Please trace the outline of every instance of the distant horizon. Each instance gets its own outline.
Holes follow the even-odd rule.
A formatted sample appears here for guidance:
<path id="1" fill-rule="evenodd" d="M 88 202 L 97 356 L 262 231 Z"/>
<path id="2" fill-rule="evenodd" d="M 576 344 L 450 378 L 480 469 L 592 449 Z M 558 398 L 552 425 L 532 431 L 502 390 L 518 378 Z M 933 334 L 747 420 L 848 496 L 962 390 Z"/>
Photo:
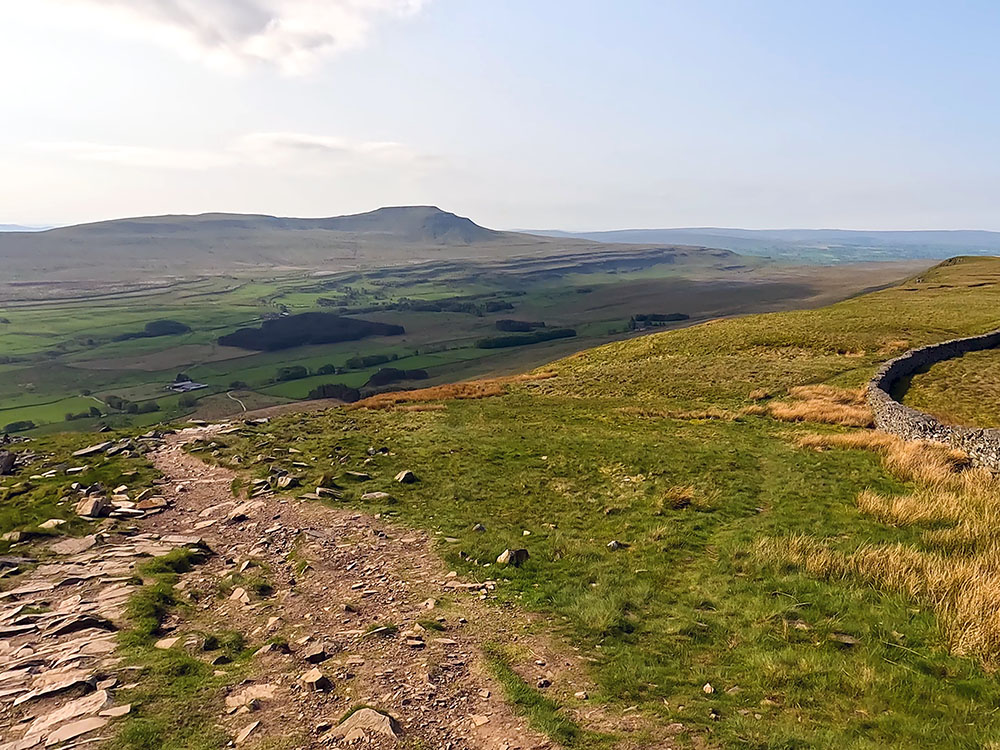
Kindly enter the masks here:
<path id="1" fill-rule="evenodd" d="M 128 215 L 67 222 L 49 222 L 34 224 L 15 221 L 0 222 L 0 232 L 38 232 L 111 222 L 164 217 L 199 217 L 213 215 L 254 216 L 295 219 L 322 219 L 361 214 L 388 208 L 435 207 L 442 211 L 467 218 L 485 228 L 508 232 L 527 233 L 551 232 L 575 235 L 584 234 L 642 232 L 647 231 L 696 231 L 701 232 L 724 231 L 779 232 L 867 232 L 874 233 L 897 232 L 975 232 L 1000 234 L 1000 229 L 989 229 L 974 227 L 910 227 L 884 228 L 833 226 L 744 226 L 720 224 L 716 225 L 685 225 L 621 226 L 597 228 L 568 228 L 552 226 L 538 227 L 516 227 L 494 226 L 479 220 L 476 216 L 465 214 L 431 203 L 418 203 L 402 205 L 382 205 L 369 210 L 346 213 L 302 214 L 288 214 L 251 211 L 231 211 L 209 210 L 192 213 L 178 213 L 170 212 Z"/>

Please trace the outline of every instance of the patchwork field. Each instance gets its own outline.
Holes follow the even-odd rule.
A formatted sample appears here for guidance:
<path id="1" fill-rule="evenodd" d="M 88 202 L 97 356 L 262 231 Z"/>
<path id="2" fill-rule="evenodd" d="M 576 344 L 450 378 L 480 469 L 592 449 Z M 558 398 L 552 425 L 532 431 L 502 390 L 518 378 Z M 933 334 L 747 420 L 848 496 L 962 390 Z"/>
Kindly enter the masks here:
<path id="1" fill-rule="evenodd" d="M 450 262 L 325 275 L 299 273 L 263 278 L 212 277 L 180 280 L 109 297 L 98 287 L 71 300 L 23 299 L 0 305 L 0 426 L 15 431 L 89 430 L 101 425 L 140 426 L 193 414 L 217 417 L 243 411 L 239 401 L 224 396 L 234 389 L 249 395 L 254 406 L 261 407 L 307 398 L 317 387 L 335 383 L 362 388 L 382 366 L 425 371 L 430 384 L 480 375 L 517 372 L 599 343 L 636 335 L 628 323 L 633 315 L 682 313 L 691 319 L 671 326 L 732 314 L 821 304 L 906 275 L 913 267 L 899 264 L 834 269 L 746 266 L 734 267 L 711 256 L 682 266 L 663 262 L 663 251 L 608 252 L 608 257 L 563 257 L 490 263 Z M 219 344 L 219 338 L 283 315 L 338 311 L 352 319 L 404 327 L 405 333 L 261 352 Z M 498 335 L 496 321 L 511 318 L 545 323 L 547 328 L 572 328 L 575 337 L 501 349 L 478 348 L 478 340 Z M 165 390 L 181 374 L 208 387 L 183 396 Z M 377 355 L 393 360 L 382 364 L 348 366 L 350 359 Z M 147 335 L 149 325 L 167 329 L 166 335 Z M 413 383 L 402 381 L 391 387 L 412 387 Z"/>

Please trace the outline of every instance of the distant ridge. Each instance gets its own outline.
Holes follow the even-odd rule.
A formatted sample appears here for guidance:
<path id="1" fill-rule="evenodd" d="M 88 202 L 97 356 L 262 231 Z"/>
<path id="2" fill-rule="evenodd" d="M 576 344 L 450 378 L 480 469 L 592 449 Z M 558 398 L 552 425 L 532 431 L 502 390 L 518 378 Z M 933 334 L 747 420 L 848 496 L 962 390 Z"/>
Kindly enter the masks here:
<path id="1" fill-rule="evenodd" d="M 484 228 L 468 219 L 432 206 L 406 206 L 402 207 L 385 207 L 366 213 L 324 218 L 295 218 L 245 214 L 211 213 L 195 215 L 169 215 L 110 220 L 49 230 L 46 234 L 72 236 L 81 234 L 115 236 L 137 235 L 148 236 L 171 235 L 184 232 L 209 232 L 308 231 L 313 230 L 364 235 L 368 240 L 379 237 L 390 238 L 398 242 L 462 245 L 502 240 L 506 233 Z"/>
<path id="2" fill-rule="evenodd" d="M 501 262 L 560 255 L 570 258 L 577 255 L 617 253 L 623 257 L 651 250 L 664 262 L 701 265 L 738 264 L 742 261 L 726 251 L 656 246 L 652 248 L 598 243 L 587 240 L 556 238 L 488 229 L 465 217 L 430 206 L 383 207 L 370 212 L 323 218 L 300 218 L 222 213 L 139 217 L 97 222 L 31 233 L 15 232 L 0 233 L 0 285 L 40 288 L 74 283 L 87 290 L 112 279 L 144 284 L 203 275 L 291 272 L 329 273 L 405 264 L 465 260 Z"/>
<path id="3" fill-rule="evenodd" d="M 802 260 L 824 255 L 830 260 L 851 261 L 908 258 L 944 258 L 959 254 L 991 255 L 1000 253 L 1000 232 L 977 230 L 878 230 L 798 229 L 760 230 L 701 227 L 695 228 L 638 229 L 585 232 L 569 232 L 550 230 L 531 231 L 542 236 L 584 239 L 601 242 L 646 244 L 662 243 L 716 247 L 740 253 Z"/>

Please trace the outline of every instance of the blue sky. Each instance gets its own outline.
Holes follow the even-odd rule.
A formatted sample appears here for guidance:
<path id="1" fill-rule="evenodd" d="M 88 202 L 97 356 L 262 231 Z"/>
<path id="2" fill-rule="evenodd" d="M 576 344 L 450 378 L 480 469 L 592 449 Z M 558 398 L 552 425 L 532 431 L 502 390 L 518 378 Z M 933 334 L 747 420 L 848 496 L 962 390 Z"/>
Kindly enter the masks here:
<path id="1" fill-rule="evenodd" d="M 0 222 L 63 223 L 139 214 L 233 211 L 315 216 L 354 212 L 393 204 L 435 204 L 495 227 L 588 229 L 689 226 L 1000 229 L 1000 85 L 1000 51 L 994 37 L 1000 25 L 1000 2 L 900 2 L 543 0 L 6 0 L 0 36 L 0 65 L 7 71 L 0 109 Z"/>

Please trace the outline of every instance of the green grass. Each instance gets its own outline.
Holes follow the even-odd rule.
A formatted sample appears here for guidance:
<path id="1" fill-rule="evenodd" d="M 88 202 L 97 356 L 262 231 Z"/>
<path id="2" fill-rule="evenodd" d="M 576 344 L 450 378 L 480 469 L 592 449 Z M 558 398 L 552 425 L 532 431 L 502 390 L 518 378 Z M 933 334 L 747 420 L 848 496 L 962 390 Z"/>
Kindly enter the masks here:
<path id="1" fill-rule="evenodd" d="M 969 353 L 959 358 L 947 360 L 931 366 L 927 372 L 915 375 L 910 381 L 902 401 L 907 405 L 929 413 L 948 423 L 976 427 L 995 428 L 1000 426 L 1000 352 L 994 350 Z"/>
<path id="2" fill-rule="evenodd" d="M 679 722 L 710 745 L 728 748 L 974 748 L 1000 741 L 1000 718 L 982 708 L 1000 702 L 1000 683 L 973 660 L 948 653 L 935 614 L 906 597 L 845 580 L 817 581 L 799 570 L 756 563 L 751 551 L 760 539 L 807 533 L 846 553 L 871 544 L 922 544 L 919 529 L 889 527 L 858 512 L 853 499 L 865 488 L 891 496 L 908 490 L 871 453 L 840 450 L 820 453 L 794 447 L 795 435 L 824 428 L 749 416 L 731 420 L 674 419 L 669 413 L 696 408 L 739 410 L 756 387 L 779 393 L 794 385 L 822 382 L 853 387 L 862 384 L 881 361 L 912 346 L 992 329 L 1000 294 L 1000 261 L 979 259 L 938 268 L 905 285 L 819 310 L 732 319 L 609 345 L 556 363 L 557 378 L 514 386 L 506 396 L 478 401 L 452 401 L 441 412 L 337 411 L 280 418 L 244 437 L 230 437 L 224 455 L 241 454 L 247 467 L 263 445 L 292 445 L 323 468 L 332 456 L 351 456 L 344 469 L 365 469 L 376 477 L 362 491 L 389 490 L 399 501 L 393 505 L 362 503 L 358 489 L 345 502 L 460 541 L 439 549 L 451 567 L 474 579 L 499 579 L 498 602 L 541 613 L 554 623 L 554 633 L 589 658 L 597 699 L 620 711 L 633 705 L 656 724 Z M 605 740 L 565 725 L 561 707 L 514 684 L 513 699 L 539 725 L 567 744 L 600 748 Z M 501 550 L 524 545 L 532 556 L 521 568 L 498 568 L 493 562 Z M 695 502 L 680 509 L 668 501 L 678 487 L 693 487 Z M 421 481 L 403 488 L 391 480 L 400 469 L 414 469 Z M 368 446 L 384 446 L 394 454 L 363 466 Z M 859 644 L 843 650 L 829 637 L 850 634 Z M 631 546 L 614 552 L 605 545 L 614 538 Z"/>
<path id="3" fill-rule="evenodd" d="M 203 554 L 189 549 L 179 549 L 143 564 L 137 571 L 145 583 L 129 600 L 127 610 L 129 626 L 119 634 L 119 653 L 125 666 L 137 668 L 135 672 L 137 687 L 120 692 L 119 701 L 132 703 L 133 711 L 116 726 L 117 733 L 108 746 L 117 750 L 211 750 L 225 745 L 229 739 L 217 724 L 219 698 L 223 687 L 233 683 L 245 669 L 251 651 L 245 648 L 242 636 L 236 632 L 206 633 L 185 629 L 184 635 L 193 634 L 199 636 L 204 646 L 203 658 L 180 647 L 164 650 L 155 648 L 153 644 L 162 634 L 160 628 L 167 616 L 178 609 L 185 614 L 188 606 L 174 588 L 179 575 L 189 570 L 201 560 Z M 215 674 L 217 668 L 208 663 L 208 656 L 225 655 L 229 661 L 222 675 Z"/>
<path id="4" fill-rule="evenodd" d="M 150 486 L 157 473 L 143 457 L 117 455 L 110 458 L 101 455 L 72 459 L 71 453 L 98 441 L 95 435 L 60 434 L 32 439 L 28 442 L 15 444 L 9 448 L 18 454 L 29 451 L 36 454 L 35 460 L 14 476 L 0 477 L 0 534 L 15 530 L 36 532 L 38 524 L 50 519 L 65 519 L 67 523 L 59 527 L 57 534 L 85 534 L 93 525 L 76 515 L 74 505 L 81 496 L 70 488 L 74 482 L 86 486 L 99 482 L 109 489 L 125 483 L 135 493 Z M 87 471 L 72 475 L 65 474 L 65 468 L 87 466 Z M 56 468 L 56 476 L 50 478 L 30 479 L 46 473 Z M 121 436 L 112 434 L 100 437 L 103 442 Z M 0 553 L 10 546 L 4 542 L 0 542 Z"/>
<path id="5" fill-rule="evenodd" d="M 591 748 L 606 747 L 610 745 L 610 737 L 603 737 L 596 733 L 585 731 L 565 715 L 558 705 L 527 684 L 511 667 L 501 647 L 492 643 L 486 650 L 486 661 L 490 672 L 503 688 L 505 696 L 517 712 L 527 717 L 532 726 L 550 737 L 566 748 L 586 747 Z"/>

